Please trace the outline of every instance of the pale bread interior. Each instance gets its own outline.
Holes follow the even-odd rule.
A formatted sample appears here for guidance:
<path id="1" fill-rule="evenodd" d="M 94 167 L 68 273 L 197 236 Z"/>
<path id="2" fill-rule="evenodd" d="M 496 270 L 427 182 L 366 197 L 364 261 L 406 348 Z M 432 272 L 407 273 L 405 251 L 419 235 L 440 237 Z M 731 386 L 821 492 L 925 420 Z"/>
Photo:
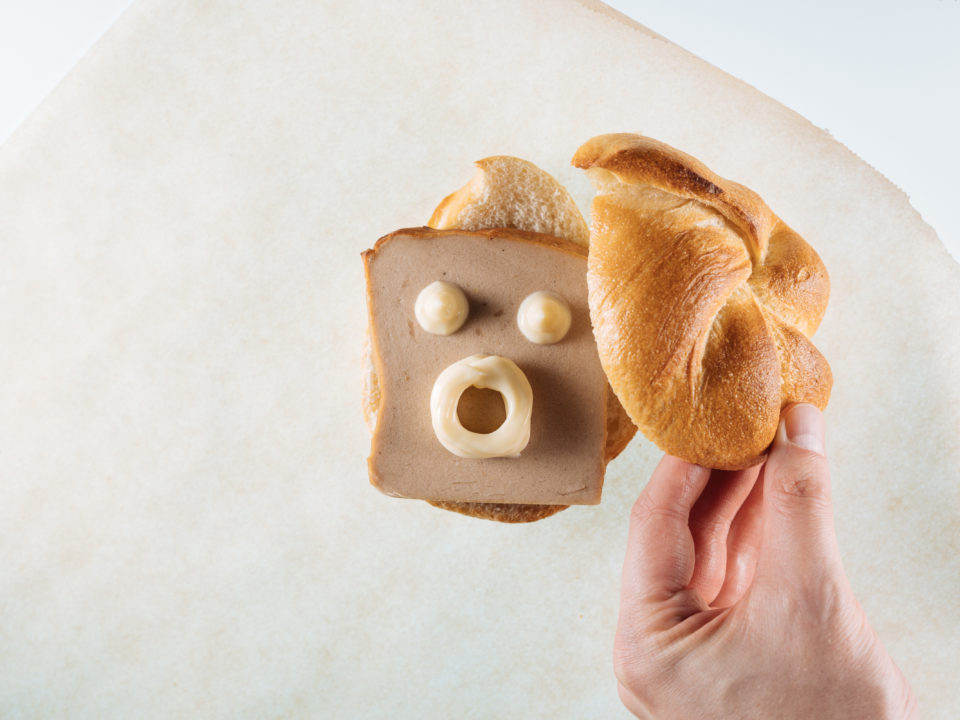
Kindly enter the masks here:
<path id="1" fill-rule="evenodd" d="M 548 173 L 528 161 L 510 156 L 492 156 L 476 162 L 477 171 L 468 183 L 444 199 L 432 214 L 428 225 L 435 229 L 478 230 L 501 227 L 538 232 L 564 238 L 585 247 L 589 244 L 589 229 L 575 202 L 568 191 Z"/>

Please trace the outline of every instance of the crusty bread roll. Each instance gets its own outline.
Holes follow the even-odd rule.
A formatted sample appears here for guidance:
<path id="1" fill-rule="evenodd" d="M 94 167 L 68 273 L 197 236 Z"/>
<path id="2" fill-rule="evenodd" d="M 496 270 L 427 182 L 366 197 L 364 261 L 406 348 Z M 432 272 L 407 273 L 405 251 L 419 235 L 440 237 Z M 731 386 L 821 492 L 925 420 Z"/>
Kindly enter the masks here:
<path id="1" fill-rule="evenodd" d="M 444 199 L 432 214 L 429 226 L 435 229 L 481 230 L 502 227 L 544 233 L 586 246 L 589 238 L 588 227 L 571 196 L 553 177 L 530 162 L 510 156 L 495 156 L 475 162 L 478 171 L 470 182 Z M 428 501 L 434 506 L 474 517 L 509 523 L 533 522 L 550 516 L 569 507 L 565 505 L 551 505 Z M 638 430 L 609 386 L 606 392 L 606 431 L 604 459 L 609 462 L 623 451 Z M 369 327 L 363 349 L 364 366 L 363 411 L 368 427 L 374 429 L 381 399 L 380 387 L 371 353 Z"/>
<path id="2" fill-rule="evenodd" d="M 528 161 L 510 156 L 492 156 L 476 162 L 477 172 L 468 183 L 444 199 L 433 212 L 428 225 L 435 229 L 481 230 L 504 227 L 552 235 L 566 239 L 586 247 L 589 241 L 589 229 L 569 192 L 548 173 Z"/>
<path id="3" fill-rule="evenodd" d="M 630 133 L 597 136 L 580 147 L 571 162 L 587 171 L 599 191 L 593 202 L 588 274 L 589 304 L 601 361 L 612 387 L 633 421 L 647 437 L 669 454 L 712 468 L 739 469 L 761 463 L 776 431 L 781 409 L 792 402 L 810 402 L 824 409 L 829 399 L 833 376 L 825 359 L 808 339 L 818 327 L 827 305 L 829 289 L 828 273 L 817 253 L 771 211 L 757 194 L 737 183 L 719 177 L 693 157 L 655 140 Z"/>

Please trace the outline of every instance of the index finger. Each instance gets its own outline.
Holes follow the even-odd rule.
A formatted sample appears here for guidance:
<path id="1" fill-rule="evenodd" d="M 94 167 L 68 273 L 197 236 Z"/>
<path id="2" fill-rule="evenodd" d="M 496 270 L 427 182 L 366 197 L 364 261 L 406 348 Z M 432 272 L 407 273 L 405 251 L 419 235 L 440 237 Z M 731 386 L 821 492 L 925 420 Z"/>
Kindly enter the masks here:
<path id="1" fill-rule="evenodd" d="M 690 511 L 706 486 L 711 474 L 710 469 L 666 455 L 654 471 L 647 485 L 633 506 L 621 587 L 621 610 L 626 611 L 644 604 L 662 602 L 671 598 L 689 585 L 694 570 L 695 548 L 689 525 Z"/>

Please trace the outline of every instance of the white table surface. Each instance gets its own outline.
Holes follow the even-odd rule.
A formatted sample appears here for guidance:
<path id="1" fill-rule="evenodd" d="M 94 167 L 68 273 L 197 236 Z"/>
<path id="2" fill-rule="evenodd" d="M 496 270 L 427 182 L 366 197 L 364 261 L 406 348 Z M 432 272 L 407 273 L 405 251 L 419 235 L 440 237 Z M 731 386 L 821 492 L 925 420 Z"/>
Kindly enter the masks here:
<path id="1" fill-rule="evenodd" d="M 355 407 L 363 318 L 359 253 L 379 231 L 413 222 L 463 176 L 461 164 L 421 162 L 470 137 L 508 151 L 555 158 L 554 137 L 572 145 L 588 125 L 676 133 L 680 147 L 702 146 L 732 177 L 756 178 L 818 242 L 836 277 L 833 311 L 816 338 L 838 378 L 829 412 L 839 538 L 851 580 L 879 632 L 937 720 L 960 718 L 955 671 L 960 629 L 948 612 L 960 594 L 960 482 L 960 271 L 895 190 L 819 131 L 678 50 L 568 0 L 540 3 L 505 27 L 504 10 L 516 0 L 476 3 L 285 0 L 281 3 L 141 0 L 145 4 L 0 151 L 0 275 L 1 366 L 13 403 L 0 401 L 0 539 L 16 592 L 2 593 L 0 715 L 102 717 L 243 717 L 266 712 L 344 717 L 425 717 L 408 691 L 479 717 L 508 717 L 538 696 L 550 717 L 621 717 L 608 662 L 625 517 L 659 453 L 640 437 L 609 471 L 603 505 L 519 529 L 472 522 L 370 492 L 361 465 L 370 440 Z M 563 96 L 548 93 L 543 113 L 556 119 L 547 138 L 518 73 L 535 78 L 556 64 L 583 106 L 567 113 Z M 472 53 L 445 67 L 435 62 L 502 32 L 510 38 L 490 60 L 490 84 L 458 85 Z M 462 122 L 433 122 L 423 145 L 406 142 L 437 87 L 462 92 Z M 33 42 L 24 23 L 0 44 L 20 83 Z M 947 188 L 949 160 L 919 149 L 933 131 L 911 136 L 910 152 Z M 76 27 L 77 18 L 33 4 L 36 28 Z M 698 18 L 725 45 L 748 45 L 753 38 Z M 379 171 L 374 203 L 356 203 L 356 189 Z M 501 88 L 506 113 L 487 121 L 490 87 Z M 397 122 L 385 130 L 377 107 L 382 98 L 397 105 Z M 411 42 L 428 49 L 416 62 L 397 62 Z M 326 193 L 313 190 L 328 166 L 338 173 Z M 700 108 L 713 97 L 708 116 L 681 116 L 678 108 Z M 237 74 L 238 60 L 255 56 L 261 61 Z M 650 10 L 643 21 L 669 36 Z M 262 116 L 264 107 L 303 110 Z M 389 193 L 399 176 L 409 190 Z"/>
<path id="2" fill-rule="evenodd" d="M 932 225 L 954 257 L 960 259 L 960 225 L 952 179 L 960 163 L 960 0 L 919 0 L 909 3 L 894 0 L 788 3 L 736 0 L 721 5 L 700 0 L 678 3 L 649 0 L 611 0 L 607 3 L 697 55 L 784 103 L 833 135 L 904 190 L 926 221 Z M 4 141 L 128 6 L 131 0 L 0 0 L 0 142 Z"/>
<path id="3" fill-rule="evenodd" d="M 960 259 L 960 221 L 953 178 L 960 165 L 960 0 L 889 0 L 791 3 L 738 0 L 721 4 L 697 0 L 680 3 L 652 0 L 608 0 L 608 4 L 697 55 L 775 98 L 826 130 L 903 189 L 926 221 L 931 224 L 954 257 Z M 4 141 L 128 6 L 131 0 L 0 0 L 0 142 Z"/>

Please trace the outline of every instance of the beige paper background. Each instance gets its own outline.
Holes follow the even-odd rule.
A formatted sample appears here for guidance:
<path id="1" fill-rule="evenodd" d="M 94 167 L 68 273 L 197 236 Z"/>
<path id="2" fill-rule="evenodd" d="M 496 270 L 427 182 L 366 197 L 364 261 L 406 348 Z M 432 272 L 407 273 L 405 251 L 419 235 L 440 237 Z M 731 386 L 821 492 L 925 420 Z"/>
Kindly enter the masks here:
<path id="1" fill-rule="evenodd" d="M 471 176 L 471 160 L 499 153 L 524 156 L 556 175 L 587 209 L 591 189 L 567 163 L 580 142 L 599 132 L 639 131 L 680 146 L 721 174 L 749 185 L 819 250 L 831 272 L 834 295 L 816 342 L 834 366 L 835 388 L 828 415 L 839 536 L 850 578 L 872 621 L 913 684 L 928 718 L 956 718 L 960 564 L 960 270 L 900 191 L 823 132 L 759 93 L 597 4 L 556 3 L 246 3 L 144 0 L 129 12 L 0 151 L 0 717 L 90 717 L 373 718 L 628 717 L 616 698 L 610 655 L 628 510 L 659 454 L 641 437 L 609 468 L 603 504 L 570 510 L 535 525 L 512 527 L 468 519 L 377 494 L 365 481 L 367 437 L 358 405 L 364 312 L 360 251 L 394 228 L 422 224 L 438 200 Z"/>

